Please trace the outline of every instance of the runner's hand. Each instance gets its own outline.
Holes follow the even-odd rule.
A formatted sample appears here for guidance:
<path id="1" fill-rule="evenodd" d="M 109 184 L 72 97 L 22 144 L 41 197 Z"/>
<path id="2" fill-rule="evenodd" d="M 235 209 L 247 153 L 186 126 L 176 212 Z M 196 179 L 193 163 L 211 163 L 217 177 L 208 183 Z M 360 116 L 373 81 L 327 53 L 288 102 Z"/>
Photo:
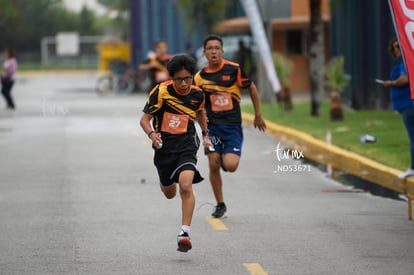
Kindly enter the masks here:
<path id="1" fill-rule="evenodd" d="M 203 137 L 203 141 L 204 147 L 206 150 L 211 150 L 209 149 L 213 148 L 211 141 L 208 134 L 207 135 Z"/>
<path id="2" fill-rule="evenodd" d="M 155 133 L 155 132 L 150 135 L 150 138 L 155 148 L 160 149 L 161 149 L 162 145 L 162 143 L 161 134 L 159 133 Z"/>
<path id="3" fill-rule="evenodd" d="M 254 122 L 254 127 L 259 129 L 259 130 L 264 132 L 266 129 L 266 124 L 264 120 L 261 115 L 257 115 L 256 117 L 255 115 Z"/>

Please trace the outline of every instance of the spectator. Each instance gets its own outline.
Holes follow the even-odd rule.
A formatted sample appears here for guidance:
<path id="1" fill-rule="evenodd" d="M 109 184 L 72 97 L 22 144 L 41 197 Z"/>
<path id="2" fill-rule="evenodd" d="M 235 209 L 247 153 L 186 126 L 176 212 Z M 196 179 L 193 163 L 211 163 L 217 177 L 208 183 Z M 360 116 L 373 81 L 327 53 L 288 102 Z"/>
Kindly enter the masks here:
<path id="1" fill-rule="evenodd" d="M 392 108 L 400 113 L 402 116 L 403 121 L 408 134 L 410 145 L 410 150 L 411 162 L 410 166 L 406 171 L 399 175 L 399 178 L 403 179 L 414 175 L 414 101 L 410 97 L 410 89 L 408 76 L 402 57 L 400 46 L 397 39 L 393 38 L 389 44 L 389 50 L 396 62 L 390 74 L 390 80 L 384 81 L 384 86 L 391 89 L 391 96 Z"/>
<path id="2" fill-rule="evenodd" d="M 15 110 L 15 104 L 13 98 L 11 94 L 13 85 L 14 85 L 15 80 L 14 76 L 17 69 L 17 63 L 14 52 L 12 49 L 6 49 L 5 54 L 6 59 L 5 60 L 3 64 L 3 71 L 1 76 L 2 90 L 2 94 L 7 104 L 7 109 Z"/>

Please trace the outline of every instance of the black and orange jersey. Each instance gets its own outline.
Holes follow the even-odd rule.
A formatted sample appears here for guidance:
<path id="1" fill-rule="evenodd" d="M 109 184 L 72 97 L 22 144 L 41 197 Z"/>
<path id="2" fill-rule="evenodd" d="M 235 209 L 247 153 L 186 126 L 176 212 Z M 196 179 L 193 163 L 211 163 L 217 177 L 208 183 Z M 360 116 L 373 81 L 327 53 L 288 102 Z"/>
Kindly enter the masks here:
<path id="1" fill-rule="evenodd" d="M 223 59 L 221 66 L 216 70 L 212 71 L 206 66 L 195 75 L 194 80 L 195 84 L 203 90 L 206 96 L 206 100 L 205 104 L 209 123 L 216 124 L 222 124 L 237 125 L 241 124 L 241 118 L 240 103 L 241 95 L 240 88 L 248 88 L 252 83 L 245 72 L 240 67 L 237 63 L 232 62 Z"/>
<path id="2" fill-rule="evenodd" d="M 159 55 L 154 55 L 142 63 L 147 64 L 156 61 L 157 65 L 157 67 L 149 69 L 149 77 L 151 81 L 151 88 L 160 83 L 169 79 L 169 77 L 167 69 L 167 63 L 172 59 L 171 55 L 167 54 L 166 53 L 163 57 L 157 56 Z"/>
<path id="3" fill-rule="evenodd" d="M 204 108 L 205 101 L 204 98 L 204 94 L 200 88 L 196 86 L 192 86 L 187 94 L 180 94 L 175 90 L 173 81 L 171 80 L 162 83 L 153 88 L 150 93 L 143 112 L 153 115 L 153 121 L 152 121 L 155 132 L 162 134 L 163 143 L 163 147 L 175 147 L 178 151 L 179 144 L 183 144 L 183 141 L 187 139 L 194 139 L 194 135 L 196 134 L 195 121 L 198 112 Z"/>

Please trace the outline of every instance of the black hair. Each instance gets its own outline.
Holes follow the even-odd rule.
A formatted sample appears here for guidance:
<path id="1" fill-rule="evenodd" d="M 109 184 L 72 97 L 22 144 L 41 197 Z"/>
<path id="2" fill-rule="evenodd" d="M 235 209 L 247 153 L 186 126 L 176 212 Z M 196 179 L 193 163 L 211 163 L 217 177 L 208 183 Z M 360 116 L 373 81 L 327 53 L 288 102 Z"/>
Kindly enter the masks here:
<path id="1" fill-rule="evenodd" d="M 13 49 L 11 48 L 7 48 L 6 51 L 8 57 L 13 58 L 15 57 L 15 53 Z"/>
<path id="2" fill-rule="evenodd" d="M 195 73 L 197 65 L 194 59 L 188 55 L 184 54 L 180 55 L 177 55 L 173 56 L 171 60 L 168 62 L 167 67 L 168 72 L 171 77 L 173 77 L 175 73 L 181 71 L 181 70 L 185 70 L 189 71 L 192 75 Z"/>
<path id="3" fill-rule="evenodd" d="M 220 42 L 222 48 L 223 46 L 223 41 L 221 37 L 217 35 L 213 34 L 206 36 L 203 43 L 203 47 L 205 48 L 208 42 L 212 40 L 216 40 Z"/>
<path id="4" fill-rule="evenodd" d="M 398 44 L 398 41 L 396 37 L 393 37 L 390 41 L 389 43 L 388 50 L 393 57 L 394 57 L 394 45 L 397 41 Z"/>
<path id="5" fill-rule="evenodd" d="M 159 40 L 154 43 L 154 47 L 156 47 L 161 44 L 164 43 L 168 45 L 167 40 L 165 39 L 161 39 Z"/>

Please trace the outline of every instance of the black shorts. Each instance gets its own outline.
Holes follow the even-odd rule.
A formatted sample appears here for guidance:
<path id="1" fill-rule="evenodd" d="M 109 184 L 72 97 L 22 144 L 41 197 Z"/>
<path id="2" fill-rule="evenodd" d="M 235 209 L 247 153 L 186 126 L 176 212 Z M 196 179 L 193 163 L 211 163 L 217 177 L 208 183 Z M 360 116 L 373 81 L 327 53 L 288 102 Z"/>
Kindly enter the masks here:
<path id="1" fill-rule="evenodd" d="M 200 174 L 197 168 L 197 160 L 196 156 L 197 152 L 196 150 L 189 150 L 178 153 L 173 153 L 161 152 L 156 149 L 154 157 L 154 163 L 157 169 L 160 181 L 163 186 L 169 186 L 175 183 L 178 183 L 179 176 L 182 171 L 187 170 L 191 170 L 195 172 L 193 183 L 201 182 L 204 178 Z"/>

